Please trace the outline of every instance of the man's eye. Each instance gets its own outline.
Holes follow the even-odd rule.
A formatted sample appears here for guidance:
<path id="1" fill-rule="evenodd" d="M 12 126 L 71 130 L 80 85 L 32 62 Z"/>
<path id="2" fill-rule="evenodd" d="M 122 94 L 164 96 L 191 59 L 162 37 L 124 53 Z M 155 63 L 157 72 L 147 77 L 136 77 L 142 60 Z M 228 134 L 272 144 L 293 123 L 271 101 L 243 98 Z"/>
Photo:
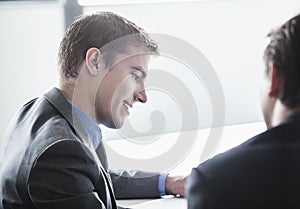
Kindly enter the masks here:
<path id="1" fill-rule="evenodd" d="M 133 78 L 136 80 L 140 79 L 141 77 L 141 76 L 135 73 L 132 73 Z"/>

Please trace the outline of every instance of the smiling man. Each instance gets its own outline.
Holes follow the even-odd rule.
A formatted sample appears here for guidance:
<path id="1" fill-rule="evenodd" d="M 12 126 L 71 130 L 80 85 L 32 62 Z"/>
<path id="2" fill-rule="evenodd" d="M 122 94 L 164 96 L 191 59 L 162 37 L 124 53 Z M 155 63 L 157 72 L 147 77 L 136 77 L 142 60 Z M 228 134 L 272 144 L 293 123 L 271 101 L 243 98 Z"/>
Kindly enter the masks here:
<path id="1" fill-rule="evenodd" d="M 37 208 L 66 209 L 117 208 L 115 198 L 135 198 L 158 197 L 165 194 L 184 194 L 185 178 L 170 177 L 165 174 L 153 173 L 138 171 L 131 172 L 121 171 L 117 172 L 109 171 L 102 141 L 101 131 L 98 124 L 103 124 L 111 128 L 121 128 L 125 118 L 129 116 L 129 110 L 137 102 L 145 103 L 147 98 L 144 86 L 144 80 L 147 74 L 148 64 L 150 57 L 158 54 L 158 46 L 145 31 L 126 19 L 110 12 L 102 12 L 78 17 L 66 32 L 61 42 L 58 57 L 59 85 L 40 97 L 29 102 L 23 106 L 12 121 L 6 138 L 2 140 L 0 156 L 0 208 L 7 209 Z"/>

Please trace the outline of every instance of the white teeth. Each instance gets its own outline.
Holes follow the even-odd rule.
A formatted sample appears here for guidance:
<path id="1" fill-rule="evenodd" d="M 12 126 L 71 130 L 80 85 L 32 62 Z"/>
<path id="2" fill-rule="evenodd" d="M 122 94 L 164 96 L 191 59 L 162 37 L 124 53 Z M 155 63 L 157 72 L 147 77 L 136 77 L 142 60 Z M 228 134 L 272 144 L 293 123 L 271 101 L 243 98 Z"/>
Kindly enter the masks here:
<path id="1" fill-rule="evenodd" d="M 129 105 L 125 102 L 122 104 L 128 109 L 129 109 Z"/>

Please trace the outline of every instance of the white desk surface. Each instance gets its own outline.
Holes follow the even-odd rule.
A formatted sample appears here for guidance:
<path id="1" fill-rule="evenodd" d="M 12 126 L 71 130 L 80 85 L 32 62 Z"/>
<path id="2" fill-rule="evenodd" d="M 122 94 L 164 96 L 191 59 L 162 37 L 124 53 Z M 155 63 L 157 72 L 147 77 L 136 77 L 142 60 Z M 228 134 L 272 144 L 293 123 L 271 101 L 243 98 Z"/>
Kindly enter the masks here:
<path id="1" fill-rule="evenodd" d="M 147 199 L 127 200 L 117 200 L 118 207 L 119 206 L 120 206 L 124 208 L 137 209 L 186 209 L 187 207 L 186 199 L 182 198 L 176 198 L 167 196 L 162 198 L 156 199 Z"/>
<path id="2" fill-rule="evenodd" d="M 108 146 L 116 152 L 120 152 L 121 154 L 130 158 L 138 158 L 143 159 L 155 155 L 159 155 L 163 152 L 167 152 L 177 139 L 178 133 L 169 133 L 161 136 L 159 140 L 146 146 L 144 144 L 143 146 L 131 143 L 130 141 L 124 140 L 107 141 L 105 146 Z M 266 130 L 265 122 L 259 122 L 255 123 L 251 123 L 228 126 L 224 127 L 223 133 L 215 152 L 210 157 L 223 152 L 242 143 L 252 137 Z M 199 153 L 201 153 L 205 144 L 209 131 L 209 129 L 196 130 L 197 134 L 197 141 L 181 162 L 169 170 L 158 172 L 167 172 L 173 175 L 188 175 L 193 167 L 195 167 L 201 162 Z M 156 199 L 120 200 L 118 200 L 118 203 L 121 207 L 139 209 L 148 209 L 152 208 L 159 209 L 170 209 L 168 208 L 177 209 L 187 209 L 186 199 L 182 198 L 170 198 L 170 196 L 165 196 L 167 197 Z M 149 169 L 149 165 L 143 165 L 146 166 L 137 168 L 134 164 L 128 165 L 121 164 L 117 161 L 109 160 L 109 154 L 107 152 L 110 169 L 141 170 L 148 170 L 153 171 L 155 164 Z M 184 140 L 189 140 L 190 132 L 185 132 L 186 136 Z"/>
<path id="3" fill-rule="evenodd" d="M 195 167 L 200 163 L 207 159 L 200 159 L 200 156 L 203 150 L 210 131 L 210 129 L 199 129 L 201 130 L 190 131 L 179 133 L 169 133 L 158 136 L 160 137 L 152 143 L 142 144 L 133 143 L 132 141 L 123 139 L 120 140 L 104 141 L 105 148 L 110 147 L 106 150 L 107 152 L 109 168 L 113 170 L 118 170 L 122 169 L 127 170 L 133 170 L 156 171 L 174 174 L 177 175 L 188 175 L 193 167 Z M 257 122 L 255 123 L 250 123 L 235 125 L 225 126 L 219 140 L 215 150 L 209 157 L 212 157 L 242 143 L 255 135 L 267 130 L 264 122 Z M 188 142 L 196 133 L 197 137 L 191 149 L 187 151 L 185 156 L 175 165 L 166 170 L 157 170 L 157 163 L 162 163 L 165 159 L 159 159 L 159 162 L 154 162 L 151 164 L 147 163 L 136 165 L 133 163 L 125 163 L 118 159 L 109 156 L 114 156 L 110 150 L 123 156 L 129 159 L 148 159 L 161 156 L 163 153 L 167 153 L 170 148 L 175 144 L 178 139 L 178 135 L 181 134 L 181 139 L 182 139 Z M 138 138 L 134 139 L 138 141 Z"/>

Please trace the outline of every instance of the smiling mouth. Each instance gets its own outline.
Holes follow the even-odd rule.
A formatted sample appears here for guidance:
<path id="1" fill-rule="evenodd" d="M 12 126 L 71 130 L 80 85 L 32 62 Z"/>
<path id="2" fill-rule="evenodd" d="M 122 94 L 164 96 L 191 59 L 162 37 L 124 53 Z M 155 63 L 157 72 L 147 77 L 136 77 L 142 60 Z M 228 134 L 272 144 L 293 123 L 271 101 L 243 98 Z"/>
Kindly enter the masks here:
<path id="1" fill-rule="evenodd" d="M 123 104 L 124 107 L 129 111 L 130 108 L 132 108 L 132 104 L 131 104 L 126 101 L 124 101 Z"/>

